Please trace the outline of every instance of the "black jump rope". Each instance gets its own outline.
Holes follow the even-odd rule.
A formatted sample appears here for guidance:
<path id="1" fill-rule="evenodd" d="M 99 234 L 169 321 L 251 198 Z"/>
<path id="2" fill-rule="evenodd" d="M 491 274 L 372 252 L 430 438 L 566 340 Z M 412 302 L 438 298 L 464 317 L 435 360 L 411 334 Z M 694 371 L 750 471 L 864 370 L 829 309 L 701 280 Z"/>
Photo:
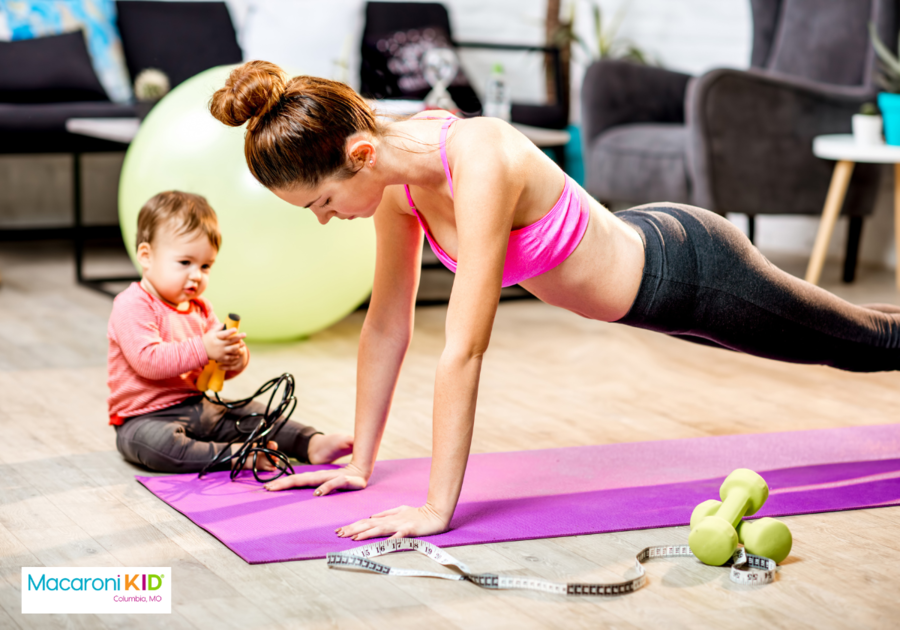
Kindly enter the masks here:
<path id="1" fill-rule="evenodd" d="M 295 474 L 286 454 L 278 450 L 268 448 L 267 443 L 275 439 L 281 429 L 289 420 L 297 405 L 295 394 L 295 381 L 292 374 L 285 373 L 266 382 L 250 397 L 234 401 L 223 401 L 216 390 L 211 398 L 205 391 L 204 396 L 209 402 L 224 407 L 230 411 L 238 410 L 246 406 L 259 396 L 270 393 L 267 405 L 264 413 L 248 413 L 234 421 L 236 430 L 242 434 L 232 439 L 197 475 L 201 478 L 215 468 L 230 463 L 230 480 L 234 480 L 244 468 L 248 458 L 253 458 L 252 471 L 255 479 L 260 483 L 273 480 L 287 474 Z M 257 457 L 261 453 L 276 469 L 275 474 L 262 478 L 257 467 Z M 235 326 L 240 320 L 239 315 L 229 314 L 229 320 Z M 232 445 L 243 442 L 235 452 L 231 453 Z M 275 402 L 280 391 L 282 397 L 276 406 Z M 223 329 L 230 327 L 227 321 Z M 224 416 L 218 422 L 224 421 Z"/>

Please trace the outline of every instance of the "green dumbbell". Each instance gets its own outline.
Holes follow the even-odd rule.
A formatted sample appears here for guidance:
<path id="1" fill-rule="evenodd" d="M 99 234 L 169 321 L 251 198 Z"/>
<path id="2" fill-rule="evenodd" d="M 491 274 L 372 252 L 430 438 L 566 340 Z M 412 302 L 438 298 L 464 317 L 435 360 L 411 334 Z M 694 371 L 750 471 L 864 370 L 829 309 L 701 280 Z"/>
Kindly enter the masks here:
<path id="1" fill-rule="evenodd" d="M 780 564 L 789 554 L 792 547 L 792 536 L 790 531 L 784 523 L 772 518 L 767 517 L 754 521 L 741 520 L 736 529 L 739 541 L 745 548 L 748 553 L 769 558 Z M 722 503 L 716 500 L 708 500 L 698 505 L 692 513 L 690 523 L 691 530 L 695 529 L 700 522 L 707 516 L 715 515 Z"/>
<path id="2" fill-rule="evenodd" d="M 695 508 L 696 517 L 692 514 L 692 530 L 689 537 L 689 544 L 693 553 L 705 564 L 720 566 L 730 559 L 738 545 L 739 540 L 736 528 L 742 518 L 756 513 L 765 502 L 768 496 L 768 487 L 762 477 L 749 469 L 737 469 L 726 478 L 720 489 L 721 505 L 712 513 L 712 503 L 708 501 Z"/>
<path id="3" fill-rule="evenodd" d="M 739 539 L 748 553 L 769 558 L 780 564 L 790 553 L 792 546 L 792 535 L 786 524 L 773 518 L 765 517 L 754 521 L 743 521 L 738 524 L 737 531 Z"/>
<path id="4" fill-rule="evenodd" d="M 690 528 L 692 532 L 705 517 L 715 515 L 722 503 L 721 501 L 715 500 L 707 500 L 698 505 L 692 512 L 690 520 Z"/>

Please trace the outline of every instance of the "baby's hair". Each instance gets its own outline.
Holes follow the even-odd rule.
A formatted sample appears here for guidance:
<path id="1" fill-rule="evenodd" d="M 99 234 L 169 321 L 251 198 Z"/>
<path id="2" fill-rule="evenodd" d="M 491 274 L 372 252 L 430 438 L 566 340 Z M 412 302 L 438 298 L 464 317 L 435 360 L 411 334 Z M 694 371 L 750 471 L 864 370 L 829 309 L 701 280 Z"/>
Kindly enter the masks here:
<path id="1" fill-rule="evenodd" d="M 289 190 L 298 184 L 316 186 L 325 178 L 332 176 L 342 179 L 352 177 L 364 164 L 348 161 L 345 151 L 347 138 L 358 132 L 366 132 L 379 137 L 384 129 L 367 103 L 351 88 L 343 83 L 309 76 L 290 77 L 277 65 L 263 61 L 250 61 L 234 69 L 223 87 L 212 96 L 209 107 L 214 117 L 229 126 L 239 126 L 248 122 L 245 137 L 245 155 L 251 174 L 267 188 Z"/>
<path id="2" fill-rule="evenodd" d="M 177 235 L 189 234 L 199 231 L 207 237 L 211 245 L 218 251 L 221 245 L 221 235 L 216 214 L 205 198 L 199 195 L 177 191 L 166 191 L 157 194 L 145 203 L 138 216 L 136 248 L 145 242 L 151 245 L 160 227 L 170 224 Z"/>

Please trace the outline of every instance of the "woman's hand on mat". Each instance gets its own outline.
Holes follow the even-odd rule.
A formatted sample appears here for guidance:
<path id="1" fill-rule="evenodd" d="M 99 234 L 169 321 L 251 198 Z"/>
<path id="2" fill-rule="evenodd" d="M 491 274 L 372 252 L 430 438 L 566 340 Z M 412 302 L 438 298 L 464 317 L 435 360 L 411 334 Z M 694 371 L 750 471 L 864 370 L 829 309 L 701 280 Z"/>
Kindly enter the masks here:
<path id="1" fill-rule="evenodd" d="M 314 495 L 323 496 L 337 490 L 361 490 L 367 486 L 368 474 L 357 468 L 352 463 L 341 468 L 302 473 L 284 476 L 264 484 L 265 490 L 277 491 L 295 487 L 316 487 Z"/>
<path id="2" fill-rule="evenodd" d="M 425 536 L 442 533 L 448 529 L 450 519 L 445 519 L 433 508 L 427 504 L 418 508 L 403 506 L 378 513 L 367 519 L 363 519 L 351 525 L 336 529 L 338 536 L 344 538 L 349 537 L 356 541 L 377 537 L 389 536 L 392 538 Z"/>

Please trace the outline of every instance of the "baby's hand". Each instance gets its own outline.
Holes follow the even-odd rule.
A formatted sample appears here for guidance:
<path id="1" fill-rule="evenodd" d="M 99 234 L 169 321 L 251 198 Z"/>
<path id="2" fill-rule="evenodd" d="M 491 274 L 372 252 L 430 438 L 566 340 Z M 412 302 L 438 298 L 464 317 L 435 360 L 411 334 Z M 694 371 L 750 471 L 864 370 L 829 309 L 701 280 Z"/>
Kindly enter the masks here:
<path id="1" fill-rule="evenodd" d="M 240 341 L 236 353 L 230 354 L 224 359 L 218 362 L 218 366 L 226 371 L 240 371 L 245 367 L 248 361 L 248 352 L 245 343 Z"/>
<path id="2" fill-rule="evenodd" d="M 210 330 L 201 337 L 209 359 L 214 360 L 221 364 L 235 361 L 235 359 L 240 358 L 240 350 L 243 345 L 243 340 L 247 335 L 234 329 L 228 329 Z M 244 353 L 247 351 L 244 346 Z"/>

